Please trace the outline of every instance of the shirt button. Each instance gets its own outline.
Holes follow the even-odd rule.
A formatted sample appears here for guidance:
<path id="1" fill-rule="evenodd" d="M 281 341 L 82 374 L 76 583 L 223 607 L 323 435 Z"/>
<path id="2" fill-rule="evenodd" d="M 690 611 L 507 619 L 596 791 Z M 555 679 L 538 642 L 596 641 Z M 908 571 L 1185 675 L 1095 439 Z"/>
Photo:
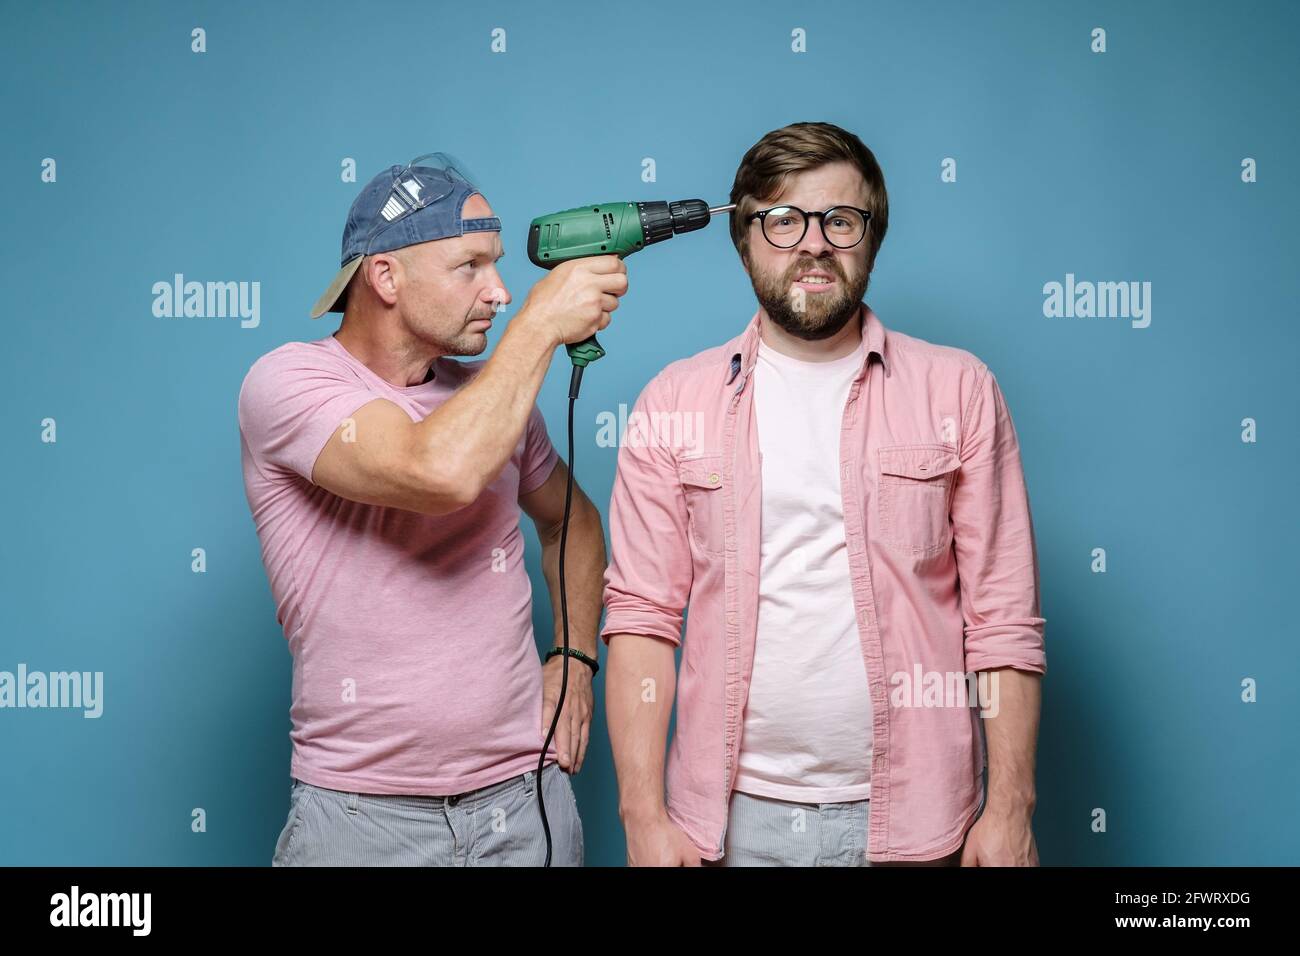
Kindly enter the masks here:
<path id="1" fill-rule="evenodd" d="M 710 484 L 717 484 L 720 480 L 720 476 L 716 473 L 712 473 L 708 476 L 708 480 Z"/>

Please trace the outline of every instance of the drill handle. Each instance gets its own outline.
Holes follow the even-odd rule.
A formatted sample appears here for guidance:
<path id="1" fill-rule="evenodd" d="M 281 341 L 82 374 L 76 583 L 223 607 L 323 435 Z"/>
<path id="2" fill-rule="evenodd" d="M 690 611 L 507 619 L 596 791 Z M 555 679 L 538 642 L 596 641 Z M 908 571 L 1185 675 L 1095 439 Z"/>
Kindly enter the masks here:
<path id="1" fill-rule="evenodd" d="M 574 368 L 583 368 L 607 354 L 594 335 L 582 341 L 565 345 Z"/>

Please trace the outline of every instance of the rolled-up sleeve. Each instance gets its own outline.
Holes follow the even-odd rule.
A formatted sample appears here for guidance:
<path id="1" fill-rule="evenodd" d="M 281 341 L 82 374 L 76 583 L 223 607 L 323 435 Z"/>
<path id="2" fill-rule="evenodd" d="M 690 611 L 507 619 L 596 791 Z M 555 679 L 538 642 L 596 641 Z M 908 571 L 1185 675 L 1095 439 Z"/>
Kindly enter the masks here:
<path id="1" fill-rule="evenodd" d="M 1032 519 L 1016 433 L 1007 404 L 994 376 L 985 365 L 980 367 L 963 426 L 960 454 L 961 464 L 951 510 L 964 628 L 964 646 L 968 673 L 1004 667 L 1045 674 L 1045 620 L 1040 614 L 1039 572 Z"/>
<path id="2" fill-rule="evenodd" d="M 664 383 L 657 378 L 644 388 L 630 416 L 619 454 L 609 513 L 611 560 L 604 577 L 603 603 L 607 613 L 601 636 L 607 644 L 614 634 L 635 634 L 661 638 L 680 645 L 684 610 L 690 596 L 693 574 L 688 532 L 686 504 L 671 450 L 654 441 L 654 431 L 647 426 L 651 415 L 666 410 Z"/>

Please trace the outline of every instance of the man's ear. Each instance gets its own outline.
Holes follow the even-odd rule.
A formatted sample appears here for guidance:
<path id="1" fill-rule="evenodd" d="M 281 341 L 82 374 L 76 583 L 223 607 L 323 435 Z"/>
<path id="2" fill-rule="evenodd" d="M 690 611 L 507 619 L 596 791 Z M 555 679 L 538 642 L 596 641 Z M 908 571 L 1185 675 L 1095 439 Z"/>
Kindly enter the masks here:
<path id="1" fill-rule="evenodd" d="M 368 256 L 361 268 L 366 283 L 381 302 L 388 306 L 395 306 L 397 297 L 396 288 L 398 276 L 404 265 L 402 258 L 393 251 Z"/>

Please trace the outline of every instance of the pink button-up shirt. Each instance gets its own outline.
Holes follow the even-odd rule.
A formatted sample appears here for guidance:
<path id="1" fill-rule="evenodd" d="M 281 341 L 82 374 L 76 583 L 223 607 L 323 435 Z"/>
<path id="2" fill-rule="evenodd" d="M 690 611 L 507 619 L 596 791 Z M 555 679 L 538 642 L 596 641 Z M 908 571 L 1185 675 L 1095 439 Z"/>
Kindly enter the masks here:
<path id="1" fill-rule="evenodd" d="M 988 368 L 971 353 L 891 331 L 863 304 L 864 361 L 842 410 L 840 451 L 844 527 L 861 648 L 873 705 L 871 789 L 866 856 L 872 862 L 930 860 L 958 850 L 983 803 L 984 742 L 978 700 L 963 695 L 965 676 L 1003 666 L 1043 674 L 1046 667 L 1036 548 L 1016 432 L 1002 393 Z M 743 333 L 724 345 L 672 363 L 645 387 L 627 421 L 610 508 L 612 559 L 605 576 L 603 640 L 619 634 L 652 636 L 681 646 L 676 724 L 665 771 L 667 813 L 708 860 L 721 859 L 756 640 L 761 529 L 761 464 L 750 382 L 760 336 L 757 312 Z M 680 630 L 689 604 L 684 641 Z"/>

